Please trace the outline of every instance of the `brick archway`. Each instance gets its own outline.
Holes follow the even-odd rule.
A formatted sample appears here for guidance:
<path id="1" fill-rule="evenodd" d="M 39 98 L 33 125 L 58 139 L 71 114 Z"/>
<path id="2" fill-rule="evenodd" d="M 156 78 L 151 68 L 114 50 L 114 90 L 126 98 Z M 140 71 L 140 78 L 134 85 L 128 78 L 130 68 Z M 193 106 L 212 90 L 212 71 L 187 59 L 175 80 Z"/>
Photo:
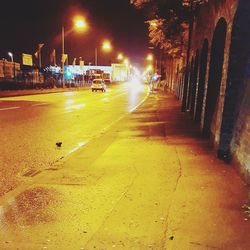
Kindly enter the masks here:
<path id="1" fill-rule="evenodd" d="M 206 74 L 207 70 L 207 66 L 208 48 L 208 41 L 206 38 L 203 43 L 203 46 L 201 52 L 200 60 L 199 65 L 200 63 L 199 70 L 199 78 L 198 85 L 197 98 L 195 116 L 195 121 L 200 122 L 201 120 L 202 107 L 203 103 L 205 87 Z"/>
<path id="2" fill-rule="evenodd" d="M 250 78 L 250 32 L 249 28 L 250 20 L 250 4 L 249 0 L 241 0 L 238 5 L 233 24 L 229 59 L 229 63 L 227 83 L 225 97 L 224 108 L 223 112 L 219 146 L 218 151 L 218 157 L 225 160 L 230 160 L 230 156 L 232 151 L 231 147 L 236 148 L 237 145 L 231 145 L 233 139 L 234 144 L 239 144 L 243 133 L 244 121 L 244 119 L 246 124 L 247 115 L 249 115 L 249 107 L 245 107 L 241 105 L 244 99 L 250 98 L 247 96 L 247 92 L 249 93 L 249 86 L 247 90 L 246 78 Z M 234 136 L 236 124 L 240 116 L 241 123 L 238 127 L 238 135 Z M 240 144 L 244 148 L 243 141 Z M 247 140 L 246 136 L 244 140 Z"/>
<path id="3" fill-rule="evenodd" d="M 223 65 L 224 59 L 224 53 L 225 43 L 227 28 L 227 24 L 225 18 L 220 18 L 217 24 L 213 35 L 211 51 L 210 59 L 209 72 L 208 84 L 207 89 L 206 102 L 204 120 L 203 134 L 208 137 L 211 135 L 211 127 L 213 120 L 214 116 L 219 95 L 221 82 Z"/>

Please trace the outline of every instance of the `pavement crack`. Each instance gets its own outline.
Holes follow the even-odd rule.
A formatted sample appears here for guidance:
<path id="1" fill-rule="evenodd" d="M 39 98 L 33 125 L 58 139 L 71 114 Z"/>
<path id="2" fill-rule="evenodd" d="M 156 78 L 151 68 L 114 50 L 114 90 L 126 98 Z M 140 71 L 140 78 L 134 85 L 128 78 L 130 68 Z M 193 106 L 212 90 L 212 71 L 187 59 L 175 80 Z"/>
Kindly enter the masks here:
<path id="1" fill-rule="evenodd" d="M 198 242 L 188 242 L 192 245 L 195 245 L 203 248 L 204 249 L 220 249 L 222 248 L 214 247 L 216 246 L 206 245 L 202 244 Z"/>
<path id="2" fill-rule="evenodd" d="M 179 155 L 176 146 L 175 148 L 174 146 L 177 157 L 179 165 L 179 173 L 177 178 L 176 183 L 174 190 L 174 193 L 176 191 L 179 183 L 179 181 L 182 176 L 182 167 Z"/>
<path id="3" fill-rule="evenodd" d="M 173 190 L 170 204 L 167 210 L 166 222 L 166 226 L 164 232 L 164 236 L 162 240 L 162 249 L 167 249 L 167 240 L 169 237 L 173 237 L 173 233 L 169 226 L 170 219 L 170 215 L 171 211 L 174 201 L 175 194 L 177 190 L 180 180 L 182 176 L 182 166 L 178 152 L 176 147 L 174 147 L 178 161 L 179 168 L 178 170 L 178 174 Z"/>
<path id="4" fill-rule="evenodd" d="M 178 172 L 174 187 L 173 187 L 171 199 L 170 204 L 167 210 L 166 220 L 165 225 L 165 229 L 163 233 L 162 244 L 162 249 L 167 249 L 167 239 L 175 237 L 174 236 L 172 231 L 169 227 L 170 222 L 169 224 L 171 210 L 174 202 L 175 193 L 176 193 L 180 180 L 182 176 L 182 166 L 178 152 L 176 146 L 174 148 L 177 158 L 178 162 L 179 169 L 178 167 Z M 155 114 L 156 120 L 158 121 L 162 121 L 161 116 L 162 115 L 161 110 L 156 109 Z M 160 100 L 158 96 L 156 96 L 156 102 L 159 104 L 156 106 L 161 106 Z M 166 137 L 166 131 L 164 131 L 164 137 Z M 163 121 L 167 122 L 164 118 Z"/>

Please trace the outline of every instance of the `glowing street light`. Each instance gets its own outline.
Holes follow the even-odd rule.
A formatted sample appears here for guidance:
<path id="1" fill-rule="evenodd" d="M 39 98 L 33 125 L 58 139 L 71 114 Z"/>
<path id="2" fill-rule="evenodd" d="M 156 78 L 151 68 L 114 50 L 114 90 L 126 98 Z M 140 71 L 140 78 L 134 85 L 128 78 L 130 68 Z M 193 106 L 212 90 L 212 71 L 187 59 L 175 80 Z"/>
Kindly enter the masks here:
<path id="1" fill-rule="evenodd" d="M 146 61 L 153 61 L 153 55 L 152 54 L 148 54 L 146 59 L 148 60 Z"/>
<path id="2" fill-rule="evenodd" d="M 8 55 L 10 56 L 12 63 L 13 61 L 13 53 L 12 52 L 8 52 Z"/>
<path id="3" fill-rule="evenodd" d="M 112 50 L 112 47 L 110 41 L 106 40 L 105 40 L 102 45 L 102 48 L 103 50 L 108 52 Z"/>
<path id="4" fill-rule="evenodd" d="M 15 81 L 16 76 L 15 72 L 16 72 L 15 68 L 15 64 L 13 58 L 13 53 L 12 52 L 8 52 L 9 57 L 10 56 L 12 64 L 13 64 L 13 77 Z"/>
<path id="5" fill-rule="evenodd" d="M 76 31 L 81 32 L 85 31 L 87 28 L 88 27 L 85 19 L 81 16 L 75 16 L 73 19 L 74 27 Z"/>
<path id="6" fill-rule="evenodd" d="M 156 19 L 148 21 L 144 22 L 150 24 L 148 25 L 154 28 L 157 28 L 160 23 L 160 21 Z"/>
<path id="7" fill-rule="evenodd" d="M 118 60 L 123 60 L 124 57 L 122 53 L 119 53 L 117 57 Z"/>

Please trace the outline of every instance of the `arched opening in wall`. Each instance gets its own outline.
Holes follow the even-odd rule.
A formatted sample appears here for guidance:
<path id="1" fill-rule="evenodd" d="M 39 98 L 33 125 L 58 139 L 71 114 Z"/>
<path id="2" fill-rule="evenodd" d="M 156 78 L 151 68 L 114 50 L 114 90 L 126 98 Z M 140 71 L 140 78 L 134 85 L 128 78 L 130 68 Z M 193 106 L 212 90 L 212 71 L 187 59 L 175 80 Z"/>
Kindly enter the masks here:
<path id="1" fill-rule="evenodd" d="M 180 97 L 180 80 L 179 67 L 179 63 L 177 63 L 176 68 L 176 79 L 175 80 L 177 84 L 176 85 L 176 94 L 178 100 Z"/>
<path id="2" fill-rule="evenodd" d="M 243 0 L 239 1 L 233 24 L 231 41 L 229 59 L 228 73 L 226 90 L 220 137 L 218 152 L 218 157 L 225 160 L 229 161 L 231 153 L 234 149 L 240 148 L 241 152 L 245 147 L 246 151 L 241 153 L 241 158 L 244 163 L 244 154 L 248 156 L 249 152 L 248 149 L 249 147 L 247 135 L 250 133 L 247 130 L 247 118 L 249 115 L 250 104 L 249 99 L 249 94 L 250 88 L 249 84 L 250 72 L 250 32 L 249 28 L 250 20 L 250 4 L 249 0 Z"/>
<path id="3" fill-rule="evenodd" d="M 201 120 L 202 107 L 203 103 L 204 96 L 205 84 L 207 68 L 208 47 L 208 41 L 206 38 L 203 43 L 203 45 L 200 58 L 199 75 L 198 87 L 197 96 L 196 106 L 195 117 L 195 121 L 200 122 Z"/>
<path id="4" fill-rule="evenodd" d="M 192 75 L 193 75 L 192 77 L 192 81 L 191 85 L 192 83 L 191 98 L 191 102 L 190 115 L 194 116 L 195 104 L 196 95 L 197 89 L 197 81 L 198 75 L 199 59 L 199 52 L 200 51 L 196 50 L 196 54 L 195 57 L 193 70 Z"/>
<path id="5" fill-rule="evenodd" d="M 210 60 L 209 70 L 209 74 L 207 90 L 206 101 L 204 121 L 203 134 L 209 137 L 211 134 L 211 126 L 213 121 L 215 117 L 217 103 L 220 90 L 221 81 L 224 58 L 225 38 L 226 38 L 227 24 L 224 18 L 220 18 L 217 24 L 213 35 L 211 51 Z"/>
<path id="6" fill-rule="evenodd" d="M 188 87 L 187 102 L 187 109 L 190 110 L 191 106 L 192 86 L 193 73 L 194 65 L 194 58 L 192 57 L 190 65 L 189 74 Z"/>
<path id="7" fill-rule="evenodd" d="M 161 67 L 161 71 L 160 69 L 159 74 L 161 74 L 161 79 L 164 80 L 166 79 L 166 68 L 162 66 L 159 67 Z"/>

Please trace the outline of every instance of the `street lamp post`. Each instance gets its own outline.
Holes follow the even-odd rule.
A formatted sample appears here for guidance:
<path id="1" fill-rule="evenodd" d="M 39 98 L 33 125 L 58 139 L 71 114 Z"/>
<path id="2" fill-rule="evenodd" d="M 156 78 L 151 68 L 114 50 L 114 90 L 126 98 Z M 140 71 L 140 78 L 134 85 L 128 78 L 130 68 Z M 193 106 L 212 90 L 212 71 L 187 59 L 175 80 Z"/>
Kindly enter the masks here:
<path id="1" fill-rule="evenodd" d="M 64 26 L 62 26 L 62 55 L 61 59 L 62 67 L 62 87 L 64 88 L 65 81 L 64 74 L 64 39 L 65 41 L 64 34 Z"/>
<path id="2" fill-rule="evenodd" d="M 10 55 L 11 61 L 12 63 L 13 61 L 13 53 L 9 52 L 8 53 L 9 57 Z"/>
<path id="3" fill-rule="evenodd" d="M 62 38 L 62 56 L 61 60 L 62 70 L 62 85 L 63 89 L 65 87 L 65 83 L 64 68 L 66 58 L 65 51 L 65 33 L 64 26 L 62 26 L 61 34 Z M 85 31 L 87 28 L 87 24 L 85 20 L 82 16 L 75 16 L 73 20 L 74 24 L 74 27 L 77 32 Z M 68 33 L 67 31 L 66 35 Z"/>
<path id="4" fill-rule="evenodd" d="M 13 78 L 15 81 L 15 64 L 13 58 L 13 53 L 12 52 L 8 52 L 9 57 L 10 56 L 12 64 L 13 64 Z"/>
<path id="5" fill-rule="evenodd" d="M 126 67 L 127 79 L 126 80 L 130 79 L 129 78 L 130 63 L 130 62 L 128 58 L 125 58 L 123 62 L 123 63 Z"/>
<path id="6" fill-rule="evenodd" d="M 102 44 L 102 48 L 103 50 L 108 52 L 112 50 L 112 48 L 111 43 L 107 40 L 105 40 Z M 95 51 L 95 66 L 97 66 L 98 62 L 98 49 L 96 46 Z"/>
<path id="7" fill-rule="evenodd" d="M 97 66 L 98 62 L 98 48 L 96 46 L 95 51 L 95 66 Z"/>

